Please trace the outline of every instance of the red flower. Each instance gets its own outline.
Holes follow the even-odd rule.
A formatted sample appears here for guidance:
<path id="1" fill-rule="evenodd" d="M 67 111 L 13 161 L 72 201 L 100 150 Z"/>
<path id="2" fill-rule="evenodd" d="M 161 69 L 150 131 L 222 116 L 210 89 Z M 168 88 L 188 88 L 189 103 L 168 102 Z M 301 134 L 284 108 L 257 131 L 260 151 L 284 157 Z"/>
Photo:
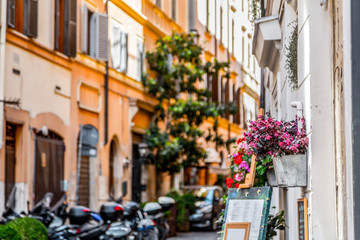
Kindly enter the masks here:
<path id="1" fill-rule="evenodd" d="M 240 183 L 239 185 L 239 183 L 235 183 L 235 187 L 238 188 L 239 188 Z"/>
<path id="2" fill-rule="evenodd" d="M 233 183 L 234 183 L 233 179 L 231 178 L 227 178 L 226 180 L 226 184 L 228 188 L 231 188 Z"/>
<path id="3" fill-rule="evenodd" d="M 238 144 L 246 140 L 244 139 L 246 138 L 242 137 L 238 139 L 236 143 Z"/>
<path id="4" fill-rule="evenodd" d="M 237 155 L 235 161 L 234 159 L 234 163 L 239 165 L 240 164 L 242 163 L 242 154 L 238 154 L 240 155 Z"/>

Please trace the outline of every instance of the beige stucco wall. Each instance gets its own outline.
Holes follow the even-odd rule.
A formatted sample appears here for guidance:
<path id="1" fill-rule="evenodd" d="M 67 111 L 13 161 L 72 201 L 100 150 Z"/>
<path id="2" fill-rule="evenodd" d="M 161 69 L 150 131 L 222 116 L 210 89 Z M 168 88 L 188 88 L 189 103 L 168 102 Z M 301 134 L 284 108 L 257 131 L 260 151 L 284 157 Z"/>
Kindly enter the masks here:
<path id="1" fill-rule="evenodd" d="M 70 124 L 70 101 L 68 97 L 70 94 L 71 72 L 67 69 L 46 60 L 36 55 L 23 50 L 11 44 L 7 44 L 6 49 L 5 87 L 5 98 L 21 98 L 21 108 L 30 112 L 30 116 L 35 117 L 38 113 L 47 112 L 53 113 L 61 118 L 67 126 Z M 61 88 L 60 93 L 62 94 L 55 94 L 55 88 L 57 85 Z M 13 69 L 19 70 L 21 71 L 19 75 L 13 74 Z"/>

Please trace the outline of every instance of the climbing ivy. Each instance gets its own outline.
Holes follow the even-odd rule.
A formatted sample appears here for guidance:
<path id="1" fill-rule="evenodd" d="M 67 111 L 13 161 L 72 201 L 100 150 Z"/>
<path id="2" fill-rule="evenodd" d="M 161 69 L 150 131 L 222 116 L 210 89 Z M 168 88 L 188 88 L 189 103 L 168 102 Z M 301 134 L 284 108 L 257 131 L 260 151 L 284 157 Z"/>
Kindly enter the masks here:
<path id="1" fill-rule="evenodd" d="M 297 63 L 297 56 L 298 36 L 298 25 L 296 21 L 295 21 L 290 24 L 295 24 L 290 36 L 289 42 L 287 46 L 285 46 L 285 55 L 286 59 L 285 62 L 285 66 L 287 71 L 287 75 L 288 81 L 290 86 L 293 91 L 297 89 L 298 88 Z"/>

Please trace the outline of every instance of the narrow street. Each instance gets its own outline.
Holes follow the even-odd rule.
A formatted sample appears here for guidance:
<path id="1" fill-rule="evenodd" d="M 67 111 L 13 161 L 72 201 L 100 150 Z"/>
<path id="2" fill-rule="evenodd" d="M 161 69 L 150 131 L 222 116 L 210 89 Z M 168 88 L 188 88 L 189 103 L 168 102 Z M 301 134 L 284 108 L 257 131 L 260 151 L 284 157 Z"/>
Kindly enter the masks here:
<path id="1" fill-rule="evenodd" d="M 213 232 L 211 231 L 194 231 L 185 233 L 180 232 L 176 234 L 178 235 L 175 237 L 167 238 L 170 240 L 183 240 L 187 239 L 198 240 L 215 240 L 220 236 L 216 233 L 218 233 L 218 231 Z"/>

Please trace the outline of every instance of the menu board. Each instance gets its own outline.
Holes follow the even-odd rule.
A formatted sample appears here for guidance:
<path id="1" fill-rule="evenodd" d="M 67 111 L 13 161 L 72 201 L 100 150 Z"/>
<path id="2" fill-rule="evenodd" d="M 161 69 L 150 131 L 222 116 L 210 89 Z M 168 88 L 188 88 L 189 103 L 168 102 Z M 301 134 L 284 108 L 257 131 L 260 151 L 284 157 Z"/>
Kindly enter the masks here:
<path id="1" fill-rule="evenodd" d="M 249 240 L 257 240 L 259 236 L 261 224 L 261 220 L 264 203 L 264 200 L 229 200 L 226 221 L 227 223 L 236 222 L 249 222 L 251 223 Z"/>
<path id="2" fill-rule="evenodd" d="M 299 198 L 297 203 L 298 209 L 298 239 L 301 240 L 308 240 L 308 230 L 307 211 L 307 199 L 305 198 L 301 198 L 300 200 Z"/>
<path id="3" fill-rule="evenodd" d="M 225 221 L 223 227 L 224 231 L 227 223 L 250 223 L 249 240 L 264 240 L 266 236 L 266 231 L 269 212 L 271 199 L 272 195 L 272 187 L 264 187 L 258 188 L 254 187 L 249 189 L 229 189 L 226 207 L 225 212 Z M 222 235 L 220 239 L 224 239 Z"/>

